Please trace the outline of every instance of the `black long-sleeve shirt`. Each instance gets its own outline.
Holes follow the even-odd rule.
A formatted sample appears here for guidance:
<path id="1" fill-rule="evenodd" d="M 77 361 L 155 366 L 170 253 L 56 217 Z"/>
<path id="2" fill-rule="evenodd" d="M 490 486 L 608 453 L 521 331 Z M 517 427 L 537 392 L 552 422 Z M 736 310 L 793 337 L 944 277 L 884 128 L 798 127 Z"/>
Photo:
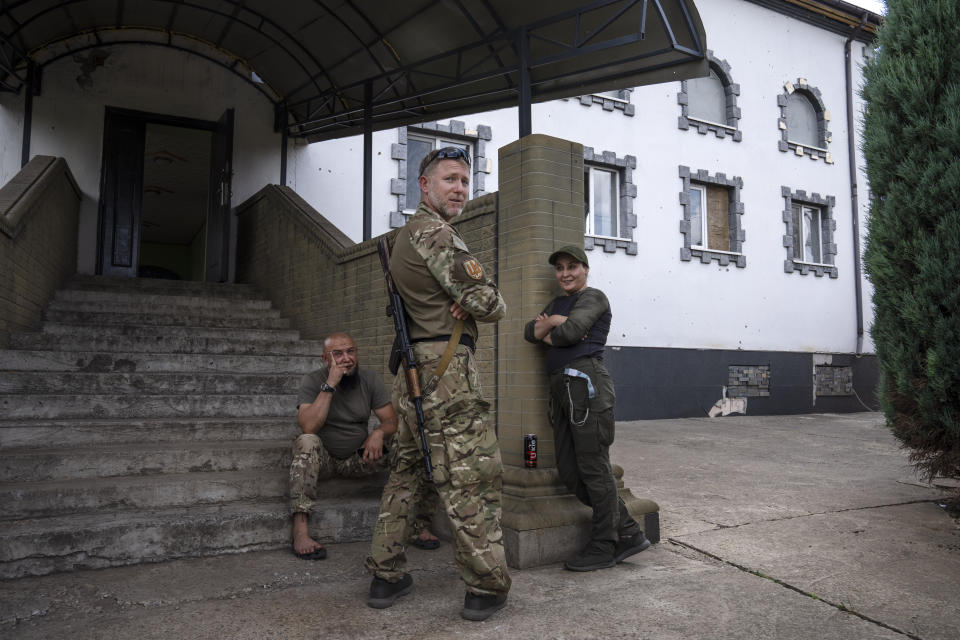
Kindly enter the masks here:
<path id="1" fill-rule="evenodd" d="M 608 299 L 602 291 L 589 287 L 571 295 L 559 296 L 545 306 L 542 312 L 548 316 L 556 314 L 566 316 L 567 320 L 562 324 L 552 329 L 550 335 L 552 344 L 548 350 L 546 363 L 548 372 L 553 373 L 561 370 L 572 361 L 584 357 L 602 357 L 612 318 L 612 314 Z M 524 338 L 531 343 L 539 342 L 534 334 L 535 319 L 527 323 L 524 330 Z"/>

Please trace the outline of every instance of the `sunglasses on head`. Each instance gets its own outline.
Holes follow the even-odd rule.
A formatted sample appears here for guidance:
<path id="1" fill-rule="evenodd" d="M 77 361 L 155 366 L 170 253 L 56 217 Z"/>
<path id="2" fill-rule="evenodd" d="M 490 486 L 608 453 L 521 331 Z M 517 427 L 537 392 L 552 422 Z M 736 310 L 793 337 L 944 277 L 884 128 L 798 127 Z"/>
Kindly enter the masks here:
<path id="1" fill-rule="evenodd" d="M 434 162 L 440 159 L 448 159 L 461 160 L 470 166 L 470 159 L 465 149 L 458 147 L 449 146 L 433 151 L 427 157 L 430 159 L 424 163 L 420 174 L 422 177 L 424 170 Z"/>

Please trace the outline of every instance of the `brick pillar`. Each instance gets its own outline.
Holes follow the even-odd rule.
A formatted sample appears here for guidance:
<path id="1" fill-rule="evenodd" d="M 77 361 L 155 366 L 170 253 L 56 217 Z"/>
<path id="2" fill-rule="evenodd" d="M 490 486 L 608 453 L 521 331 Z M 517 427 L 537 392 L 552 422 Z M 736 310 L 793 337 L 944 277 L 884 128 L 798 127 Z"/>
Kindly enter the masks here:
<path id="1" fill-rule="evenodd" d="M 523 338 L 523 326 L 560 292 L 547 259 L 555 249 L 572 243 L 583 247 L 584 215 L 583 145 L 536 133 L 499 149 L 498 282 L 508 308 L 507 317 L 498 323 L 498 431 L 505 469 L 503 493 L 503 523 L 508 564 L 519 569 L 563 560 L 588 541 L 591 510 L 580 503 L 560 482 L 556 469 L 552 431 L 547 416 L 548 387 L 542 346 L 527 343 Z M 653 501 L 637 499 L 621 483 L 622 469 L 616 467 L 620 492 L 632 514 L 645 525 L 648 537 L 655 541 L 659 538 L 658 506 Z M 523 435 L 537 434 L 539 459 L 537 469 L 523 468 Z"/>

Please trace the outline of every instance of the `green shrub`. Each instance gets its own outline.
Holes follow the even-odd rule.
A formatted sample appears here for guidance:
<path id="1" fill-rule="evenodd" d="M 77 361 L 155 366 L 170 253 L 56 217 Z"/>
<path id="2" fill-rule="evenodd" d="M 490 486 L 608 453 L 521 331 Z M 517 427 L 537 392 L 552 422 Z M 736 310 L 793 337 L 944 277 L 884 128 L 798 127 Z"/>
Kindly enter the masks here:
<path id="1" fill-rule="evenodd" d="M 866 66 L 864 149 L 872 197 L 864 264 L 874 288 L 875 319 L 871 330 L 881 370 L 879 396 L 889 427 L 911 452 L 911 459 L 923 476 L 960 474 L 960 159 L 960 56 L 956 55 L 960 34 L 960 4 L 955 0 L 887 0 L 887 15 L 879 34 L 877 56 Z"/>

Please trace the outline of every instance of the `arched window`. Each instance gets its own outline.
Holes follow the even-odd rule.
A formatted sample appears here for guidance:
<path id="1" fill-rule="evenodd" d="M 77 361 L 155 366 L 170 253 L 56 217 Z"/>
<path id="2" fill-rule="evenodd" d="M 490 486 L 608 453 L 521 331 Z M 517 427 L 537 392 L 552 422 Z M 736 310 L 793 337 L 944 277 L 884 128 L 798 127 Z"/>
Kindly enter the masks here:
<path id="1" fill-rule="evenodd" d="M 695 129 L 701 134 L 712 132 L 719 138 L 730 137 L 738 143 L 742 138 L 738 125 L 741 113 L 736 101 L 740 91 L 739 85 L 733 82 L 730 73 L 730 65 L 724 60 L 714 57 L 713 52 L 708 50 L 709 76 L 682 81 L 678 99 L 681 109 L 678 125 L 680 129 Z"/>
<path id="2" fill-rule="evenodd" d="M 723 83 L 715 71 L 711 70 L 709 76 L 701 78 L 692 79 L 687 81 L 688 110 L 688 117 L 695 119 L 712 123 L 726 124 L 726 102 Z"/>
<path id="3" fill-rule="evenodd" d="M 800 92 L 795 91 L 787 97 L 786 116 L 787 132 L 788 140 L 802 145 L 814 147 L 824 147 L 824 141 L 820 139 L 817 112 L 807 97 Z"/>
<path id="4" fill-rule="evenodd" d="M 832 155 L 829 151 L 829 144 L 832 140 L 832 133 L 827 129 L 831 116 L 822 101 L 820 90 L 808 84 L 805 79 L 800 78 L 795 82 L 785 82 L 784 93 L 776 97 L 781 113 L 778 123 L 781 133 L 779 149 L 784 152 L 792 151 L 799 156 L 807 155 L 813 159 L 822 159 L 829 164 L 833 163 Z"/>

